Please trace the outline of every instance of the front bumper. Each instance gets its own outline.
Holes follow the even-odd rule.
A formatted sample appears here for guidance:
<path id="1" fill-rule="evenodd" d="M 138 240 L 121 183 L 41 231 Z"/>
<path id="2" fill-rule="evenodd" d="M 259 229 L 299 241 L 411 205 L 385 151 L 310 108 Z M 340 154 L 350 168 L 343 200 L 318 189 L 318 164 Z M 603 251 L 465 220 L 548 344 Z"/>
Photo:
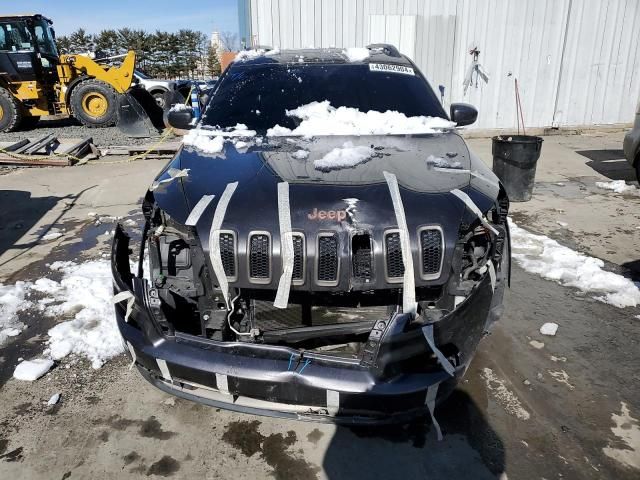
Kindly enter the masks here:
<path id="1" fill-rule="evenodd" d="M 112 268 L 115 294 L 127 290 L 133 292 L 134 300 L 129 318 L 125 321 L 126 301 L 115 305 L 116 319 L 127 349 L 144 377 L 160 389 L 180 397 L 217 407 L 243 412 L 313 421 L 355 424 L 372 424 L 405 421 L 414 416 L 427 413 L 426 397 L 428 388 L 439 384 L 438 399 L 446 397 L 466 369 L 485 330 L 493 295 L 493 290 L 488 274 L 456 310 L 432 325 L 437 346 L 454 344 L 457 350 L 455 373 L 452 377 L 439 366 L 429 369 L 404 368 L 408 361 L 429 353 L 421 328 L 410 328 L 408 315 L 398 315 L 382 320 L 387 326 L 379 341 L 374 362 L 336 357 L 310 352 L 302 352 L 288 347 L 240 342 L 220 342 L 177 332 L 175 336 L 166 336 L 154 321 L 147 304 L 146 281 L 131 276 L 129 264 L 129 239 L 119 226 L 113 239 Z"/>

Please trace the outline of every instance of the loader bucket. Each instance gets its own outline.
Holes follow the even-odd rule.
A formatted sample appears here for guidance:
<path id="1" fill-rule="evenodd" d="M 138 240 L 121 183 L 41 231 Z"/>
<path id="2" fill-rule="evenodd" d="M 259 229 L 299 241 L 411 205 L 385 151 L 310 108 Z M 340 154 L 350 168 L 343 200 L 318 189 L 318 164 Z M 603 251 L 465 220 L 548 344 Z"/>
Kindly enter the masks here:
<path id="1" fill-rule="evenodd" d="M 163 110 L 156 103 L 154 98 L 145 90 L 141 88 L 133 88 L 119 96 L 118 121 L 118 128 L 127 136 L 139 138 L 156 137 L 164 127 L 163 118 Z"/>

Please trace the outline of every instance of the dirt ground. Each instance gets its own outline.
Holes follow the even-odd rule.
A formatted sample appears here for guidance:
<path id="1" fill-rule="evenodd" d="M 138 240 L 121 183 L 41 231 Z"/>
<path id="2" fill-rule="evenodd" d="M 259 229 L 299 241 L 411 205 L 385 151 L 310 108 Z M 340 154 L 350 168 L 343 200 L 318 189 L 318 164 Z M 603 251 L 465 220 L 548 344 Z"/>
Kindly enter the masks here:
<path id="1" fill-rule="evenodd" d="M 65 358 L 44 377 L 31 384 L 10 378 L 18 359 L 42 353 L 52 321 L 35 315 L 23 319 L 30 327 L 0 351 L 0 478 L 22 479 L 223 478 L 329 479 L 366 478 L 636 479 L 640 473 L 640 394 L 638 366 L 640 308 L 618 309 L 514 267 L 512 285 L 505 298 L 506 314 L 490 336 L 483 340 L 462 384 L 436 414 L 446 436 L 439 443 L 427 418 L 397 427 L 353 428 L 290 421 L 232 413 L 173 398 L 148 385 L 121 355 L 96 371 L 84 360 Z M 92 164 L 80 167 L 13 170 L 0 178 L 0 283 L 39 278 L 52 260 L 94 258 L 109 251 L 108 220 L 98 227 L 88 220 L 88 212 L 140 221 L 139 206 L 142 194 L 166 160 L 149 160 L 111 165 Z M 568 246 L 606 260 L 607 267 L 640 281 L 640 195 L 618 195 L 595 188 L 595 182 L 623 178 L 631 180 L 632 171 L 621 159 L 622 132 L 545 138 L 533 201 L 513 205 L 513 220 L 529 230 L 546 234 Z M 491 139 L 472 139 L 469 145 L 490 164 Z M 547 320 L 560 324 L 556 337 L 542 337 L 538 328 Z M 45 243 L 41 237 L 54 227 L 66 228 L 64 237 Z M 62 392 L 62 401 L 51 408 L 45 403 L 55 392 Z"/>

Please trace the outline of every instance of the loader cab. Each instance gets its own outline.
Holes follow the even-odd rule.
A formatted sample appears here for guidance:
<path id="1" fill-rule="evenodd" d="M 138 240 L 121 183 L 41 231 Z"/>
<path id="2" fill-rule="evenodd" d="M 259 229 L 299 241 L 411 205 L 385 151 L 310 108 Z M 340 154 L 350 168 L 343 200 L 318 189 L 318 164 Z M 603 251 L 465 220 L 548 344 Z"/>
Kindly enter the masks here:
<path id="1" fill-rule="evenodd" d="M 55 76 L 56 66 L 59 61 L 58 53 L 55 41 L 55 35 L 49 19 L 40 15 L 30 16 L 0 16 L 0 75 L 10 82 L 19 82 L 41 80 L 51 75 Z"/>

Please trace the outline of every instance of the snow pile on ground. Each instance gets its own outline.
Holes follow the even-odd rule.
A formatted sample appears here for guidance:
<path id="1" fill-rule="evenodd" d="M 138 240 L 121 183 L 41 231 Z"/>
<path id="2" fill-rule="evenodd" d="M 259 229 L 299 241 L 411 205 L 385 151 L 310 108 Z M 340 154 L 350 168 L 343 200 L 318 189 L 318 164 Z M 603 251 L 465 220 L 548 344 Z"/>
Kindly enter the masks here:
<path id="1" fill-rule="evenodd" d="M 317 170 L 328 171 L 353 167 L 370 159 L 375 153 L 374 149 L 369 146 L 356 146 L 351 142 L 345 142 L 342 147 L 333 149 L 322 158 L 314 160 L 314 165 Z"/>
<path id="2" fill-rule="evenodd" d="M 295 109 L 286 111 L 287 116 L 298 118 L 303 121 L 293 130 L 277 125 L 267 131 L 267 136 L 300 136 L 309 137 L 327 135 L 373 135 L 435 133 L 455 127 L 455 123 L 439 117 L 428 117 L 422 116 L 408 117 L 401 113 L 396 111 L 379 112 L 375 111 L 362 112 L 355 108 L 343 107 L 333 108 L 327 100 L 320 102 L 313 102 Z"/>
<path id="3" fill-rule="evenodd" d="M 35 282 L 33 289 L 47 294 L 47 298 L 40 300 L 39 304 L 45 315 L 58 318 L 73 315 L 73 319 L 59 324 L 49 330 L 49 348 L 47 352 L 55 361 L 72 353 L 86 357 L 92 362 L 93 368 L 100 368 L 105 361 L 123 351 L 111 301 L 112 295 L 112 278 L 109 262 L 102 260 L 93 260 L 78 264 L 71 262 L 55 262 L 49 268 L 63 273 L 63 278 L 59 283 L 49 279 L 41 279 Z"/>
<path id="4" fill-rule="evenodd" d="M 31 307 L 33 303 L 27 298 L 31 283 L 19 281 L 12 285 L 4 285 L 0 284 L 0 346 L 10 337 L 19 335 L 24 328 L 26 326 L 18 320 L 18 312 L 25 310 Z"/>
<path id="5" fill-rule="evenodd" d="M 595 184 L 598 188 L 612 191 L 616 193 L 621 193 L 629 191 L 634 191 L 638 189 L 633 185 L 627 185 L 624 180 L 616 180 L 609 182 L 596 182 Z"/>
<path id="6" fill-rule="evenodd" d="M 353 47 L 347 48 L 341 52 L 347 57 L 350 62 L 360 62 L 368 58 L 370 53 L 369 49 L 362 47 Z"/>
<path id="7" fill-rule="evenodd" d="M 543 335 L 551 336 L 555 336 L 556 333 L 558 329 L 558 323 L 549 322 L 548 323 L 544 323 L 540 328 L 540 333 Z"/>
<path id="8" fill-rule="evenodd" d="M 28 381 L 34 381 L 41 377 L 50 370 L 54 363 L 51 359 L 35 359 L 29 361 L 25 360 L 18 364 L 14 371 L 13 377 L 19 380 Z"/>
<path id="9" fill-rule="evenodd" d="M 604 263 L 602 260 L 584 255 L 561 245 L 557 242 L 543 235 L 535 235 L 517 226 L 513 221 L 509 218 L 513 258 L 526 270 L 563 285 L 576 288 L 583 292 L 594 295 L 594 299 L 622 308 L 640 305 L 640 288 L 629 279 L 617 274 L 603 270 Z"/>

